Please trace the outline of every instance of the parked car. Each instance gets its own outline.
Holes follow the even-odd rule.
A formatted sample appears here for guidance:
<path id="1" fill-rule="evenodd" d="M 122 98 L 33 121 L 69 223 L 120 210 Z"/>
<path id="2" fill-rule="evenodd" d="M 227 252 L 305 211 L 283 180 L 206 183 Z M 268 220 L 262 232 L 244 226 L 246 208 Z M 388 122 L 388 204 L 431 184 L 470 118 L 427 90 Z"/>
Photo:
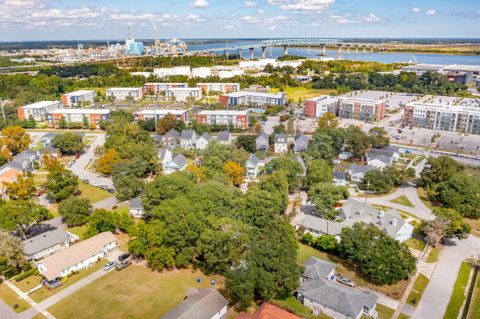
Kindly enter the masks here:
<path id="1" fill-rule="evenodd" d="M 104 190 L 108 190 L 108 186 L 104 185 L 101 185 L 100 188 Z"/>
<path id="2" fill-rule="evenodd" d="M 81 180 L 85 183 L 89 184 L 90 181 L 87 179 L 86 179 Z"/>
<path id="3" fill-rule="evenodd" d="M 107 190 L 108 192 L 113 194 L 114 192 L 115 194 L 115 189 L 111 188 L 108 188 Z"/>
<path id="4" fill-rule="evenodd" d="M 75 159 L 79 159 L 81 155 L 79 154 L 78 153 L 75 157 Z"/>
<path id="5" fill-rule="evenodd" d="M 91 181 L 90 184 L 91 185 L 95 187 L 98 187 L 99 185 L 97 182 L 93 181 Z"/>
<path id="6" fill-rule="evenodd" d="M 105 265 L 104 264 L 103 270 L 106 271 L 107 271 L 115 267 L 116 263 L 112 261 L 110 262 Z"/>
<path id="7" fill-rule="evenodd" d="M 131 259 L 132 257 L 133 256 L 129 253 L 122 253 L 122 254 L 118 256 L 118 260 L 119 262 L 123 262 Z"/>
<path id="8" fill-rule="evenodd" d="M 355 283 L 349 279 L 340 275 L 336 277 L 337 282 L 338 282 L 345 285 L 352 287 L 355 287 Z"/>
<path id="9" fill-rule="evenodd" d="M 115 269 L 118 271 L 123 269 L 129 266 L 130 264 L 131 266 L 131 261 L 129 260 L 125 260 L 127 261 L 117 262 L 115 265 Z"/>

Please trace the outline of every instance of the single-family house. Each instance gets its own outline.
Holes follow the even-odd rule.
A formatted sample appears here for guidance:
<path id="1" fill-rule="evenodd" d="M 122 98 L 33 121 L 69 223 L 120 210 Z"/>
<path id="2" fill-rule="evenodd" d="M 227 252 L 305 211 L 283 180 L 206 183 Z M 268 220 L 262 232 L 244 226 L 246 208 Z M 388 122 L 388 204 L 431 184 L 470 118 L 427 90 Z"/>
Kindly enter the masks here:
<path id="1" fill-rule="evenodd" d="M 196 141 L 196 132 L 192 129 L 186 129 L 181 132 L 180 139 L 180 146 L 186 149 L 191 149 L 195 147 Z"/>
<path id="2" fill-rule="evenodd" d="M 203 150 L 207 147 L 209 142 L 212 140 L 212 136 L 206 132 L 204 132 L 196 141 L 196 149 L 199 150 Z"/>
<path id="3" fill-rule="evenodd" d="M 347 318 L 359 319 L 363 316 L 375 317 L 379 314 L 374 310 L 378 299 L 376 294 L 368 290 L 362 290 L 344 285 L 336 281 L 335 272 L 335 264 L 311 256 L 304 264 L 304 271 L 302 275 L 300 287 L 297 290 L 297 298 L 306 306 L 312 309 L 314 314 L 323 313 L 331 317 L 340 319 Z"/>
<path id="4" fill-rule="evenodd" d="M 347 182 L 346 180 L 346 176 L 344 172 L 338 171 L 334 171 L 333 174 L 333 183 L 338 186 L 345 186 Z"/>
<path id="5" fill-rule="evenodd" d="M 12 161 L 7 164 L 6 165 L 24 173 L 32 172 L 35 168 L 35 163 L 37 162 L 39 158 L 39 154 L 38 152 L 31 149 L 28 149 L 20 153 L 13 157 Z"/>
<path id="6" fill-rule="evenodd" d="M 298 134 L 295 136 L 294 143 L 294 152 L 297 153 L 303 152 L 307 151 L 308 145 L 308 138 L 306 135 L 302 134 Z"/>
<path id="7" fill-rule="evenodd" d="M 179 304 L 163 316 L 162 319 L 226 319 L 227 315 L 227 308 L 228 302 L 216 289 L 210 288 L 191 288 L 188 289 L 186 298 Z"/>
<path id="8" fill-rule="evenodd" d="M 173 148 L 178 144 L 179 140 L 180 134 L 177 130 L 173 129 L 171 129 L 164 135 L 162 141 L 164 144 L 165 145 L 170 148 Z"/>
<path id="9" fill-rule="evenodd" d="M 389 158 L 390 158 L 391 163 L 392 163 L 399 160 L 400 156 L 400 154 L 405 151 L 397 146 L 390 145 L 380 148 L 371 148 L 368 153 L 368 156 L 383 155 Z"/>
<path id="10" fill-rule="evenodd" d="M 269 144 L 269 137 L 266 133 L 262 132 L 256 139 L 256 147 L 257 151 L 265 152 L 268 150 Z"/>
<path id="11" fill-rule="evenodd" d="M 165 169 L 165 164 L 172 160 L 173 156 L 173 154 L 171 150 L 165 147 L 163 147 L 159 149 L 158 154 L 159 161 L 162 166 L 163 169 Z"/>
<path id="12" fill-rule="evenodd" d="M 103 258 L 112 250 L 117 246 L 115 236 L 110 232 L 103 232 L 69 247 L 45 258 L 36 263 L 36 267 L 41 275 L 45 278 L 44 284 L 49 286 L 49 283 L 54 282 L 59 279 L 67 276 L 71 273 L 77 271 L 87 268 L 98 261 Z"/>
<path id="13" fill-rule="evenodd" d="M 339 159 L 343 160 L 347 160 L 351 158 L 354 155 L 351 152 L 347 151 L 342 151 L 339 155 Z"/>
<path id="14" fill-rule="evenodd" d="M 22 245 L 25 257 L 28 261 L 38 260 L 45 257 L 53 254 L 57 252 L 66 247 L 69 247 L 70 243 L 74 241 L 79 238 L 61 229 L 55 229 L 40 234 L 22 241 Z"/>
<path id="15" fill-rule="evenodd" d="M 245 166 L 246 170 L 246 177 L 249 178 L 255 178 L 258 176 L 259 170 L 260 165 L 259 160 L 254 154 L 250 154 L 249 158 L 246 162 Z"/>
<path id="16" fill-rule="evenodd" d="M 59 133 L 53 132 L 48 132 L 50 133 L 46 133 L 43 137 L 42 135 L 41 141 L 43 145 L 44 144 L 46 146 L 51 144 L 53 140 L 58 134 Z"/>
<path id="17" fill-rule="evenodd" d="M 275 134 L 274 139 L 274 152 L 280 154 L 284 154 L 288 152 L 288 136 L 285 134 Z"/>
<path id="18" fill-rule="evenodd" d="M 255 312 L 251 314 L 244 312 L 239 313 L 235 319 L 301 319 L 301 318 L 283 309 L 269 303 L 264 302 Z"/>
<path id="19" fill-rule="evenodd" d="M 129 214 L 135 218 L 142 218 L 144 215 L 144 208 L 141 201 L 140 197 L 135 197 L 129 201 Z"/>
<path id="20" fill-rule="evenodd" d="M 372 155 L 367 156 L 367 164 L 377 169 L 382 170 L 388 166 L 392 163 L 392 158 L 382 154 L 376 154 Z"/>
<path id="21" fill-rule="evenodd" d="M 231 142 L 232 141 L 231 134 L 229 131 L 219 131 L 217 135 L 217 141 L 222 144 L 229 145 Z"/>
<path id="22" fill-rule="evenodd" d="M 370 165 L 360 165 L 354 164 L 349 168 L 347 172 L 352 182 L 362 182 L 364 177 L 366 173 L 375 169 L 377 169 L 376 168 Z"/>
<path id="23" fill-rule="evenodd" d="M 187 159 L 181 154 L 176 154 L 170 161 L 166 162 L 166 163 L 164 167 L 164 174 L 167 175 L 177 172 L 185 170 L 187 166 Z"/>
<path id="24" fill-rule="evenodd" d="M 151 136 L 156 145 L 159 145 L 163 143 L 163 136 L 159 134 L 155 134 L 157 133 L 151 135 Z"/>

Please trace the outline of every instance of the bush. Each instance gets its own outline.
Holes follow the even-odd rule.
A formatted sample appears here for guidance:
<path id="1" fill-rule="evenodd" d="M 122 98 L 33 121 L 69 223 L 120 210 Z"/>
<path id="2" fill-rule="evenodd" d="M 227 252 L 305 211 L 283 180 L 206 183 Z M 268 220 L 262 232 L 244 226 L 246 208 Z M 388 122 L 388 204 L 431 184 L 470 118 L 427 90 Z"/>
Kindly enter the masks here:
<path id="1" fill-rule="evenodd" d="M 15 281 L 17 282 L 22 281 L 22 280 L 27 278 L 33 275 L 38 275 L 39 273 L 37 269 L 33 268 L 29 270 L 22 273 L 15 277 Z"/>

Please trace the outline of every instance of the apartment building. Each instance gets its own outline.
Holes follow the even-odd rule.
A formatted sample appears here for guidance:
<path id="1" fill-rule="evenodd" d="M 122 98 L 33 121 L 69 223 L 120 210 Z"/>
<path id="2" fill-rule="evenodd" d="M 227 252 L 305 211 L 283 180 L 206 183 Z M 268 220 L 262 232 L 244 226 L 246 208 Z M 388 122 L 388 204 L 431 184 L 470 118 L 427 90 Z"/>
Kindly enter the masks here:
<path id="1" fill-rule="evenodd" d="M 185 123 L 187 123 L 189 119 L 188 116 L 188 111 L 186 110 L 182 110 L 160 109 L 150 109 L 148 110 L 144 110 L 137 112 L 134 114 L 135 118 L 136 121 L 143 120 L 154 119 L 158 120 L 162 118 L 168 114 L 174 115 L 176 117 L 177 121 L 181 121 Z"/>
<path id="2" fill-rule="evenodd" d="M 123 88 L 110 88 L 106 90 L 106 96 L 109 97 L 113 97 L 117 100 L 126 100 L 130 97 L 134 100 L 138 100 L 142 98 L 143 96 L 142 88 L 125 88 L 121 87 Z"/>
<path id="3" fill-rule="evenodd" d="M 282 106 L 286 104 L 286 93 L 268 93 L 256 92 L 242 91 L 240 92 L 236 92 L 220 96 L 220 104 L 223 106 L 231 106 L 244 105 L 262 107 L 278 106 Z"/>
<path id="4" fill-rule="evenodd" d="M 47 120 L 49 113 L 58 109 L 62 109 L 64 104 L 60 101 L 43 101 L 30 104 L 17 108 L 17 115 L 20 120 L 25 120 L 32 116 L 35 121 L 43 121 Z"/>
<path id="5" fill-rule="evenodd" d="M 240 84 L 238 83 L 197 83 L 196 87 L 201 89 L 203 93 L 208 94 L 208 93 L 214 91 L 212 92 L 231 93 L 240 91 Z"/>
<path id="6" fill-rule="evenodd" d="M 96 91 L 92 90 L 79 90 L 77 91 L 76 91 L 64 94 L 61 97 L 61 102 L 62 100 L 64 106 L 67 107 L 75 107 L 81 105 L 88 105 L 93 103 L 96 95 Z"/>
<path id="7" fill-rule="evenodd" d="M 174 66 L 176 67 L 168 68 L 155 68 L 153 72 L 155 76 L 160 77 L 165 77 L 178 75 L 182 75 L 190 77 L 191 75 L 191 70 L 190 66 Z"/>
<path id="8" fill-rule="evenodd" d="M 304 107 L 304 112 L 305 116 L 310 117 L 321 117 L 324 113 L 329 112 L 333 114 L 338 114 L 338 98 L 333 96 L 323 95 L 321 96 L 305 100 Z"/>
<path id="9" fill-rule="evenodd" d="M 147 95 L 148 94 L 158 94 L 158 93 L 166 91 L 167 89 L 176 88 L 187 88 L 189 84 L 185 83 L 146 83 L 143 87 L 143 94 Z"/>
<path id="10" fill-rule="evenodd" d="M 353 119 L 368 122 L 380 121 L 385 117 L 386 111 L 386 102 L 380 100 L 357 98 L 351 97 L 343 98 L 343 97 L 339 99 L 338 114 L 339 118 Z"/>
<path id="11" fill-rule="evenodd" d="M 196 118 L 196 123 L 203 125 L 223 125 L 225 126 L 230 125 L 230 127 L 240 129 L 247 129 L 249 122 L 249 111 L 229 111 L 221 110 L 211 111 L 205 110 L 197 113 Z"/>
<path id="12" fill-rule="evenodd" d="M 437 130 L 457 132 L 475 134 L 480 134 L 480 101 L 470 99 L 459 105 L 453 105 L 445 102 L 427 103 L 416 102 L 407 104 L 404 109 L 403 124 L 408 127 L 413 128 L 413 127 Z"/>
<path id="13" fill-rule="evenodd" d="M 188 88 L 171 88 L 166 90 L 165 93 L 166 98 L 168 99 L 183 102 L 188 100 L 186 99 L 190 97 L 195 99 L 195 100 L 203 98 L 202 97 L 202 92 L 200 88 L 190 88 L 186 87 Z"/>
<path id="14" fill-rule="evenodd" d="M 88 121 L 89 125 L 95 125 L 95 127 L 99 127 L 100 120 L 107 120 L 109 116 L 110 110 L 106 109 L 58 109 L 48 114 L 49 127 L 59 128 L 61 119 L 63 118 L 67 125 L 71 123 L 83 123 L 85 117 Z"/>

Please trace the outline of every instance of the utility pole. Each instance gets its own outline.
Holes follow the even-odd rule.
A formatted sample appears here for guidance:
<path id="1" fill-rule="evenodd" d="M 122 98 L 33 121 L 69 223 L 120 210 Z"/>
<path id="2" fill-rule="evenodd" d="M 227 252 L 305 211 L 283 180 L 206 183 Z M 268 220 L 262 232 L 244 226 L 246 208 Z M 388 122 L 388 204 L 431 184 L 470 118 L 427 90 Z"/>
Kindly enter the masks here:
<path id="1" fill-rule="evenodd" d="M 368 196 L 369 186 L 370 182 L 368 180 L 367 182 L 367 186 L 365 194 L 365 203 L 367 203 Z"/>
<path id="2" fill-rule="evenodd" d="M 3 105 L 3 101 L 1 97 L 0 98 L 0 105 L 2 112 L 3 119 L 6 125 L 6 119 Z"/>

